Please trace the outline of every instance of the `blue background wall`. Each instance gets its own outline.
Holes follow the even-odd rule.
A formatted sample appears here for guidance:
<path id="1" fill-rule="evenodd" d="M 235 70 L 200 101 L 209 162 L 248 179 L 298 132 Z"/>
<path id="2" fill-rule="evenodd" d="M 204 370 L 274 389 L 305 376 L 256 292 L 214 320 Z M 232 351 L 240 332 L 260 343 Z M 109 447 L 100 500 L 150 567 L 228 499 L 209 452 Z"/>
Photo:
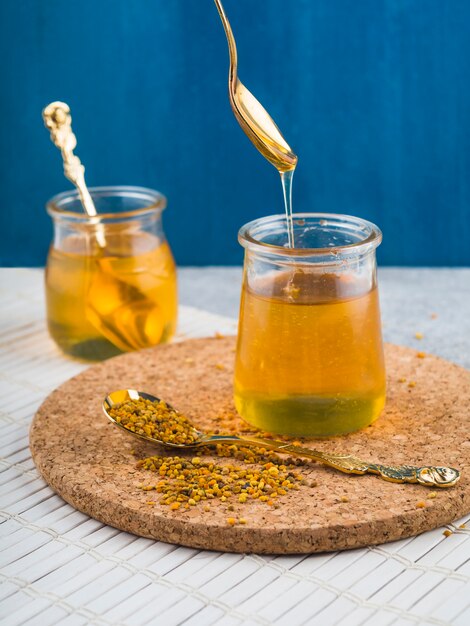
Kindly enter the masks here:
<path id="1" fill-rule="evenodd" d="M 243 222 L 283 209 L 277 172 L 255 151 L 234 120 L 227 100 L 227 53 L 225 37 L 212 0 L 3 0 L 0 7 L 1 233 L 0 261 L 4 265 L 43 265 L 52 229 L 43 204 L 52 194 L 71 187 L 63 177 L 60 158 L 41 122 L 41 108 L 54 99 L 66 100 L 72 107 L 73 123 L 89 185 L 134 184 L 158 188 L 170 197 L 165 226 L 179 264 L 235 264 L 243 259 L 236 240 L 237 229 Z M 385 234 L 379 260 L 384 264 L 421 265 L 469 265 L 470 240 L 470 1 L 462 0 L 224 0 L 238 41 L 241 78 L 275 118 L 300 160 L 294 183 L 295 209 L 352 213 L 378 222 Z"/>

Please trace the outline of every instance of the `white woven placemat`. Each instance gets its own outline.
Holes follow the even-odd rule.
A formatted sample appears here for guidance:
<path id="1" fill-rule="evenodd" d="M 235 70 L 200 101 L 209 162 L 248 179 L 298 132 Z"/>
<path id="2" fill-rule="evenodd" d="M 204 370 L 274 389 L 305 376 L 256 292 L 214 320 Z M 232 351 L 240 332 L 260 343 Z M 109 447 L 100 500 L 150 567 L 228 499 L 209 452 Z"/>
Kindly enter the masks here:
<path id="1" fill-rule="evenodd" d="M 341 625 L 424 624 L 466 626 L 470 623 L 470 529 L 458 527 L 467 520 L 463 519 L 448 527 L 454 534 L 446 538 L 442 528 L 411 539 L 376 547 L 323 555 L 267 557 L 218 553 L 185 548 L 136 537 L 104 525 L 76 511 L 58 497 L 37 474 L 28 449 L 28 426 L 36 409 L 51 390 L 86 367 L 61 355 L 47 335 L 44 319 L 42 273 L 37 270 L 0 270 L 0 387 L 1 391 L 0 486 L 1 517 L 0 522 L 0 619 L 5 626 L 25 624 L 78 626 L 82 624 L 129 626 L 144 624 L 207 626 L 211 624 L 273 624 L 291 626 L 298 624 Z M 233 320 L 182 306 L 178 338 L 235 333 L 236 326 Z"/>

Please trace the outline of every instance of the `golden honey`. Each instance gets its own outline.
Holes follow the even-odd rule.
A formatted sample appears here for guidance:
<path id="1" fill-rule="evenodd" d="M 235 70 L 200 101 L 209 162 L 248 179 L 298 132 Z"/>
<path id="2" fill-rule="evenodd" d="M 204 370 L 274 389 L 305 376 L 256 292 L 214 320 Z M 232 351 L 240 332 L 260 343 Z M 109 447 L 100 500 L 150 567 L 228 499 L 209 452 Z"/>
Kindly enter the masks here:
<path id="1" fill-rule="evenodd" d="M 46 293 L 48 326 L 50 334 L 63 351 L 73 356 L 86 359 L 99 360 L 124 351 L 135 350 L 168 341 L 174 335 L 177 312 L 177 292 L 175 264 L 168 244 L 160 239 L 144 232 L 137 233 L 130 231 L 106 235 L 106 248 L 100 248 L 92 237 L 82 235 L 70 235 L 61 241 L 60 250 L 53 246 L 50 251 L 46 271 Z"/>
<path id="2" fill-rule="evenodd" d="M 371 423 L 379 416 L 385 401 L 385 376 L 378 294 L 376 286 L 351 274 L 322 273 L 320 269 L 272 272 L 252 280 L 249 286 L 246 276 L 242 292 L 234 387 L 236 409 L 246 421 L 266 431 L 295 435 L 330 436 L 357 430 Z"/>

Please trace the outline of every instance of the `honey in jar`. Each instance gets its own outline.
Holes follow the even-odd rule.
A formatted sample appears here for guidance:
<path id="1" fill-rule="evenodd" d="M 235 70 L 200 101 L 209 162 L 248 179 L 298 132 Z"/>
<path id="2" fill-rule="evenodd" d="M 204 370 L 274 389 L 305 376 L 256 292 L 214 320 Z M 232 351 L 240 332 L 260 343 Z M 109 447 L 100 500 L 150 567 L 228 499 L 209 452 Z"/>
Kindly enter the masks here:
<path id="1" fill-rule="evenodd" d="M 375 239 L 361 246 L 360 242 L 372 236 L 356 232 L 344 241 L 345 253 L 335 249 L 333 254 L 322 246 L 329 240 L 326 232 L 328 222 L 334 232 L 338 227 L 336 216 L 330 216 L 322 226 L 316 217 L 304 217 L 296 221 L 296 242 L 310 245 L 319 240 L 322 248 L 295 250 L 256 242 L 256 236 L 272 240 L 259 224 L 276 218 L 263 218 L 241 230 L 241 239 L 246 247 L 245 268 L 241 302 L 234 386 L 235 405 L 240 415 L 250 424 L 270 432 L 302 436 L 330 436 L 357 430 L 372 423 L 379 415 L 385 403 L 385 375 L 378 293 L 375 274 Z M 337 231 L 330 234 L 332 241 L 343 241 Z M 347 218 L 355 225 L 357 218 Z"/>
<path id="2" fill-rule="evenodd" d="M 99 360 L 124 351 L 136 350 L 168 341 L 174 335 L 177 312 L 177 292 L 175 264 L 170 249 L 161 229 L 162 195 L 139 188 L 102 188 L 98 190 L 91 190 L 98 208 L 109 211 L 100 218 L 99 226 L 106 245 L 100 245 L 96 233 L 97 226 L 86 215 L 73 213 L 69 206 L 76 193 L 64 194 L 49 203 L 48 208 L 54 220 L 55 238 L 50 250 L 46 271 L 46 296 L 48 325 L 51 336 L 63 351 L 73 356 L 86 359 Z"/>

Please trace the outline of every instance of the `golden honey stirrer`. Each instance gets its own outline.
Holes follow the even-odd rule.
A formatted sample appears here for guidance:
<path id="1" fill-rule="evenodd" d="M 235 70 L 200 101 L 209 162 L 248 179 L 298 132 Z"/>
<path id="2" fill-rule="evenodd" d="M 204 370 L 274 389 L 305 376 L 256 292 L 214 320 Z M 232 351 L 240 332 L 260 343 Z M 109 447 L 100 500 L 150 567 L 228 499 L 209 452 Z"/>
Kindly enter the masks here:
<path id="1" fill-rule="evenodd" d="M 81 203 L 86 214 L 91 218 L 96 218 L 91 222 L 97 225 L 96 234 L 96 238 L 98 245 L 103 249 L 106 245 L 106 241 L 104 231 L 99 219 L 95 205 L 86 185 L 84 176 L 85 169 L 79 158 L 73 152 L 76 147 L 77 143 L 76 137 L 72 130 L 71 124 L 72 120 L 69 106 L 63 102 L 57 101 L 49 104 L 42 112 L 43 119 L 46 127 L 50 132 L 50 136 L 52 141 L 61 152 L 64 166 L 64 173 L 67 179 L 71 181 L 77 189 Z"/>
<path id="2" fill-rule="evenodd" d="M 100 254 L 96 257 L 97 265 L 101 271 L 96 274 L 93 279 L 96 292 L 106 293 L 111 282 L 115 305 L 115 313 L 109 312 L 109 304 L 107 298 L 101 298 L 99 309 L 91 300 L 87 302 L 86 313 L 89 320 L 101 334 L 122 351 L 137 350 L 148 346 L 142 339 L 141 332 L 130 332 L 131 328 L 125 305 L 132 302 L 132 308 L 136 313 L 134 317 L 149 321 L 160 315 L 158 305 L 143 294 L 136 286 L 123 280 L 112 272 L 112 267 L 101 263 L 105 256 L 106 241 L 104 228 L 85 182 L 85 169 L 79 158 L 73 152 L 78 142 L 72 130 L 70 108 L 66 103 L 57 101 L 49 104 L 42 113 L 45 126 L 50 132 L 51 139 L 62 154 L 65 175 L 75 186 L 85 213 L 90 217 L 90 223 L 96 226 L 95 235 Z M 123 323 L 121 319 L 123 313 L 128 332 L 125 337 L 120 328 Z"/>
<path id="3" fill-rule="evenodd" d="M 249 90 L 243 85 L 238 76 L 238 63 L 236 42 L 228 19 L 225 13 L 221 0 L 214 0 L 217 9 L 224 28 L 228 44 L 230 61 L 228 83 L 230 103 L 234 114 L 242 129 L 250 140 L 265 158 L 280 172 L 287 217 L 289 247 L 295 248 L 294 239 L 292 209 L 292 177 L 297 164 L 298 158 L 284 138 L 278 127 L 267 111 Z"/>

